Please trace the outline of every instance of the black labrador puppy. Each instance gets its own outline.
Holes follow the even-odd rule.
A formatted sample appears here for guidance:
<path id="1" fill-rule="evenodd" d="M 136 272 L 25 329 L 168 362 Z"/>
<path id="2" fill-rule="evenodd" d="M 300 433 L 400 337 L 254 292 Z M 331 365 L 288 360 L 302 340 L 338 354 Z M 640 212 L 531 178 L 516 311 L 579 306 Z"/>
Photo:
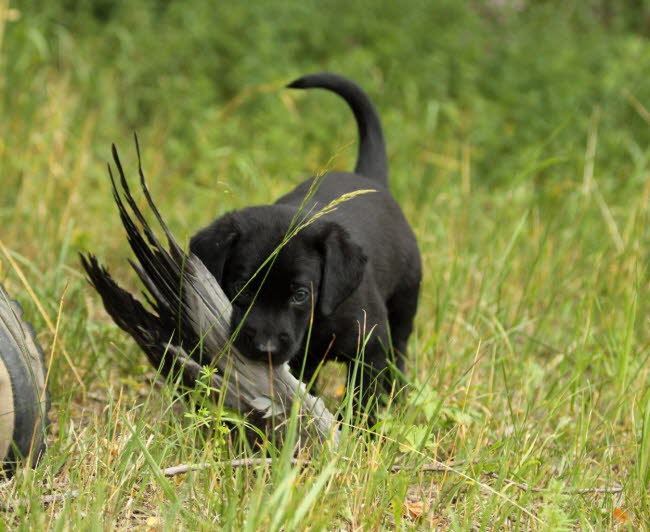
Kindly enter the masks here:
<path id="1" fill-rule="evenodd" d="M 318 178 L 309 179 L 271 205 L 249 207 L 226 214 L 198 232 L 190 241 L 190 250 L 202 260 L 233 302 L 232 332 L 237 334 L 234 344 L 247 356 L 277 364 L 288 363 L 308 383 L 323 360 L 333 359 L 346 361 L 350 369 L 357 360 L 356 385 L 362 389 L 360 402 L 374 401 L 378 381 L 386 391 L 393 381 L 387 376 L 388 356 L 394 355 L 398 368 L 403 369 L 408 337 L 411 333 L 417 305 L 421 276 L 421 262 L 416 239 L 400 208 L 388 191 L 386 150 L 380 122 L 376 110 L 362 89 L 347 79 L 329 72 L 303 76 L 290 84 L 290 88 L 323 88 L 335 92 L 347 102 L 356 117 L 360 141 L 355 173 L 331 172 Z M 375 191 L 357 195 L 339 204 L 335 210 L 315 219 L 310 217 L 345 194 L 368 189 Z M 280 245 L 280 251 L 271 257 Z"/>

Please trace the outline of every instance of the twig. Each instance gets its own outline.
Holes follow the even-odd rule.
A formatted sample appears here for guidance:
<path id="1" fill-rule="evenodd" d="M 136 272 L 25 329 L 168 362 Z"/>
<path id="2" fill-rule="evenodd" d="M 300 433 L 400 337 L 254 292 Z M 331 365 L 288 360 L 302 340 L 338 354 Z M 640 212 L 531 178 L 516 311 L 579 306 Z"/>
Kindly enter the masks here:
<path id="1" fill-rule="evenodd" d="M 222 466 L 239 467 L 265 464 L 269 465 L 273 463 L 273 459 L 269 458 L 256 458 L 252 459 L 237 459 L 226 461 L 222 461 L 213 463 L 207 462 L 195 464 L 183 464 L 166 468 L 162 471 L 165 477 L 170 477 L 192 471 L 207 469 L 211 467 L 218 467 Z M 305 465 L 311 464 L 310 460 L 305 460 L 291 459 L 290 462 L 293 466 L 299 464 Z"/>
<path id="2" fill-rule="evenodd" d="M 449 472 L 455 467 L 461 466 L 470 463 L 479 463 L 475 461 L 469 462 L 465 460 L 460 461 L 440 462 L 429 464 L 424 464 L 420 466 L 406 466 L 397 464 L 392 466 L 391 471 L 394 472 L 404 471 L 423 472 Z"/>
<path id="3" fill-rule="evenodd" d="M 61 493 L 55 493 L 43 496 L 39 501 L 45 506 L 69 499 L 73 499 L 79 496 L 80 491 L 78 489 L 74 489 Z M 8 503 L 0 503 L 0 511 L 5 512 L 13 512 L 18 507 L 30 506 L 34 501 L 25 499 L 23 500 L 18 500 L 12 504 Z"/>
<path id="4" fill-rule="evenodd" d="M 223 461 L 214 463 L 206 462 L 194 464 L 182 464 L 166 468 L 162 471 L 165 477 L 169 477 L 193 471 L 201 470 L 213 467 L 225 466 L 238 467 L 266 464 L 271 465 L 274 459 L 268 458 L 254 458 L 252 459 L 236 459 L 228 461 Z M 419 467 L 413 467 L 401 465 L 393 465 L 390 472 L 408 471 L 425 472 L 442 472 L 449 471 L 453 468 L 468 463 L 466 460 L 446 463 L 440 462 L 433 464 L 425 464 Z M 290 460 L 291 464 L 295 465 L 299 464 L 305 466 L 310 464 L 311 460 L 300 460 L 295 458 Z"/>
<path id="5" fill-rule="evenodd" d="M 598 493 L 605 494 L 612 494 L 621 493 L 624 487 L 620 486 L 610 487 L 604 486 L 602 487 L 586 488 L 571 490 L 570 493 L 583 495 L 584 494 Z"/>
<path id="6" fill-rule="evenodd" d="M 44 505 L 48 505 L 71 498 L 77 498 L 80 492 L 77 488 L 76 489 L 61 493 L 56 493 L 44 496 L 41 501 Z"/>
<path id="7" fill-rule="evenodd" d="M 569 495 L 598 494 L 614 494 L 623 492 L 623 486 L 615 486 L 611 487 L 607 486 L 601 486 L 603 487 L 583 488 L 566 490 L 562 490 L 561 493 Z M 527 484 L 518 482 L 511 479 L 499 477 L 495 472 L 485 472 L 484 475 L 491 478 L 505 482 L 507 484 L 526 492 L 543 493 L 548 492 L 548 488 L 542 488 L 530 486 Z"/>

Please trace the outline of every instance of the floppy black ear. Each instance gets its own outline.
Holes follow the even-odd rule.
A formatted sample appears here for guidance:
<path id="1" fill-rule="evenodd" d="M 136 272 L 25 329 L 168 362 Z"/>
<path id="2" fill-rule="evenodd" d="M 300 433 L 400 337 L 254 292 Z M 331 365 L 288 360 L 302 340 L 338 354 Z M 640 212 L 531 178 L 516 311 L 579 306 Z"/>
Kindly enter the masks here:
<path id="1" fill-rule="evenodd" d="M 226 214 L 195 234 L 190 241 L 190 251 L 201 260 L 216 279 L 218 283 L 222 283 L 225 266 L 230 254 L 232 247 L 239 237 L 239 231 L 234 222 L 232 215 Z"/>
<path id="2" fill-rule="evenodd" d="M 322 314 L 326 316 L 332 314 L 338 307 L 359 285 L 363 276 L 367 259 L 361 247 L 352 241 L 347 231 L 337 224 L 330 223 L 325 231 L 322 251 L 323 257 L 322 278 L 319 293 L 319 307 Z"/>

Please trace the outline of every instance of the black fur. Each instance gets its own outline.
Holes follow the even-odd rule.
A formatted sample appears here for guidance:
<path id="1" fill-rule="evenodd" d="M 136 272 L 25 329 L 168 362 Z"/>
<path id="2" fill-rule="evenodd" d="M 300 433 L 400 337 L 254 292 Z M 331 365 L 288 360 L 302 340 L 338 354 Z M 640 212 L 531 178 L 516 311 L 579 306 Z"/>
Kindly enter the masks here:
<path id="1" fill-rule="evenodd" d="M 363 371 L 358 372 L 356 384 L 363 388 L 362 401 L 374 398 L 378 376 L 386 370 L 391 341 L 401 369 L 417 305 L 421 274 L 420 257 L 415 237 L 399 207 L 388 191 L 386 155 L 380 121 L 372 104 L 362 90 L 349 80 L 332 74 L 323 73 L 303 77 L 288 85 L 293 88 L 319 87 L 331 90 L 344 98 L 354 113 L 359 128 L 360 144 L 356 173 L 332 172 L 317 180 L 314 195 L 305 201 L 315 178 L 309 179 L 271 205 L 250 207 L 224 215 L 191 238 L 190 248 L 209 268 L 233 302 L 232 332 L 238 331 L 236 341 L 243 354 L 277 364 L 289 361 L 298 370 L 304 369 L 303 379 L 309 381 L 320 362 L 329 357 L 353 363 L 364 334 L 373 333 L 363 353 Z M 277 255 L 261 267 L 297 223 L 347 193 L 369 189 L 375 191 L 357 196 L 310 224 L 288 240 Z M 307 338 L 312 316 L 313 325 L 308 345 Z M 387 388 L 392 381 L 380 377 Z"/>

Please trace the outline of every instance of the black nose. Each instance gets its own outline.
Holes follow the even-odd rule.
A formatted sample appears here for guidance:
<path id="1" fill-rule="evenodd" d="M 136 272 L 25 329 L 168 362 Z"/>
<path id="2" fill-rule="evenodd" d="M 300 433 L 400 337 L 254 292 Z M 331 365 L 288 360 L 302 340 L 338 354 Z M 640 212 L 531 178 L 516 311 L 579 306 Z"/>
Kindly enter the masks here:
<path id="1" fill-rule="evenodd" d="M 290 338 L 289 334 L 285 332 L 275 333 L 270 333 L 257 330 L 254 326 L 244 325 L 241 330 L 238 338 L 236 342 L 244 355 L 254 359 L 265 360 L 270 356 L 275 360 L 277 358 L 284 359 L 284 354 L 289 350 Z"/>

